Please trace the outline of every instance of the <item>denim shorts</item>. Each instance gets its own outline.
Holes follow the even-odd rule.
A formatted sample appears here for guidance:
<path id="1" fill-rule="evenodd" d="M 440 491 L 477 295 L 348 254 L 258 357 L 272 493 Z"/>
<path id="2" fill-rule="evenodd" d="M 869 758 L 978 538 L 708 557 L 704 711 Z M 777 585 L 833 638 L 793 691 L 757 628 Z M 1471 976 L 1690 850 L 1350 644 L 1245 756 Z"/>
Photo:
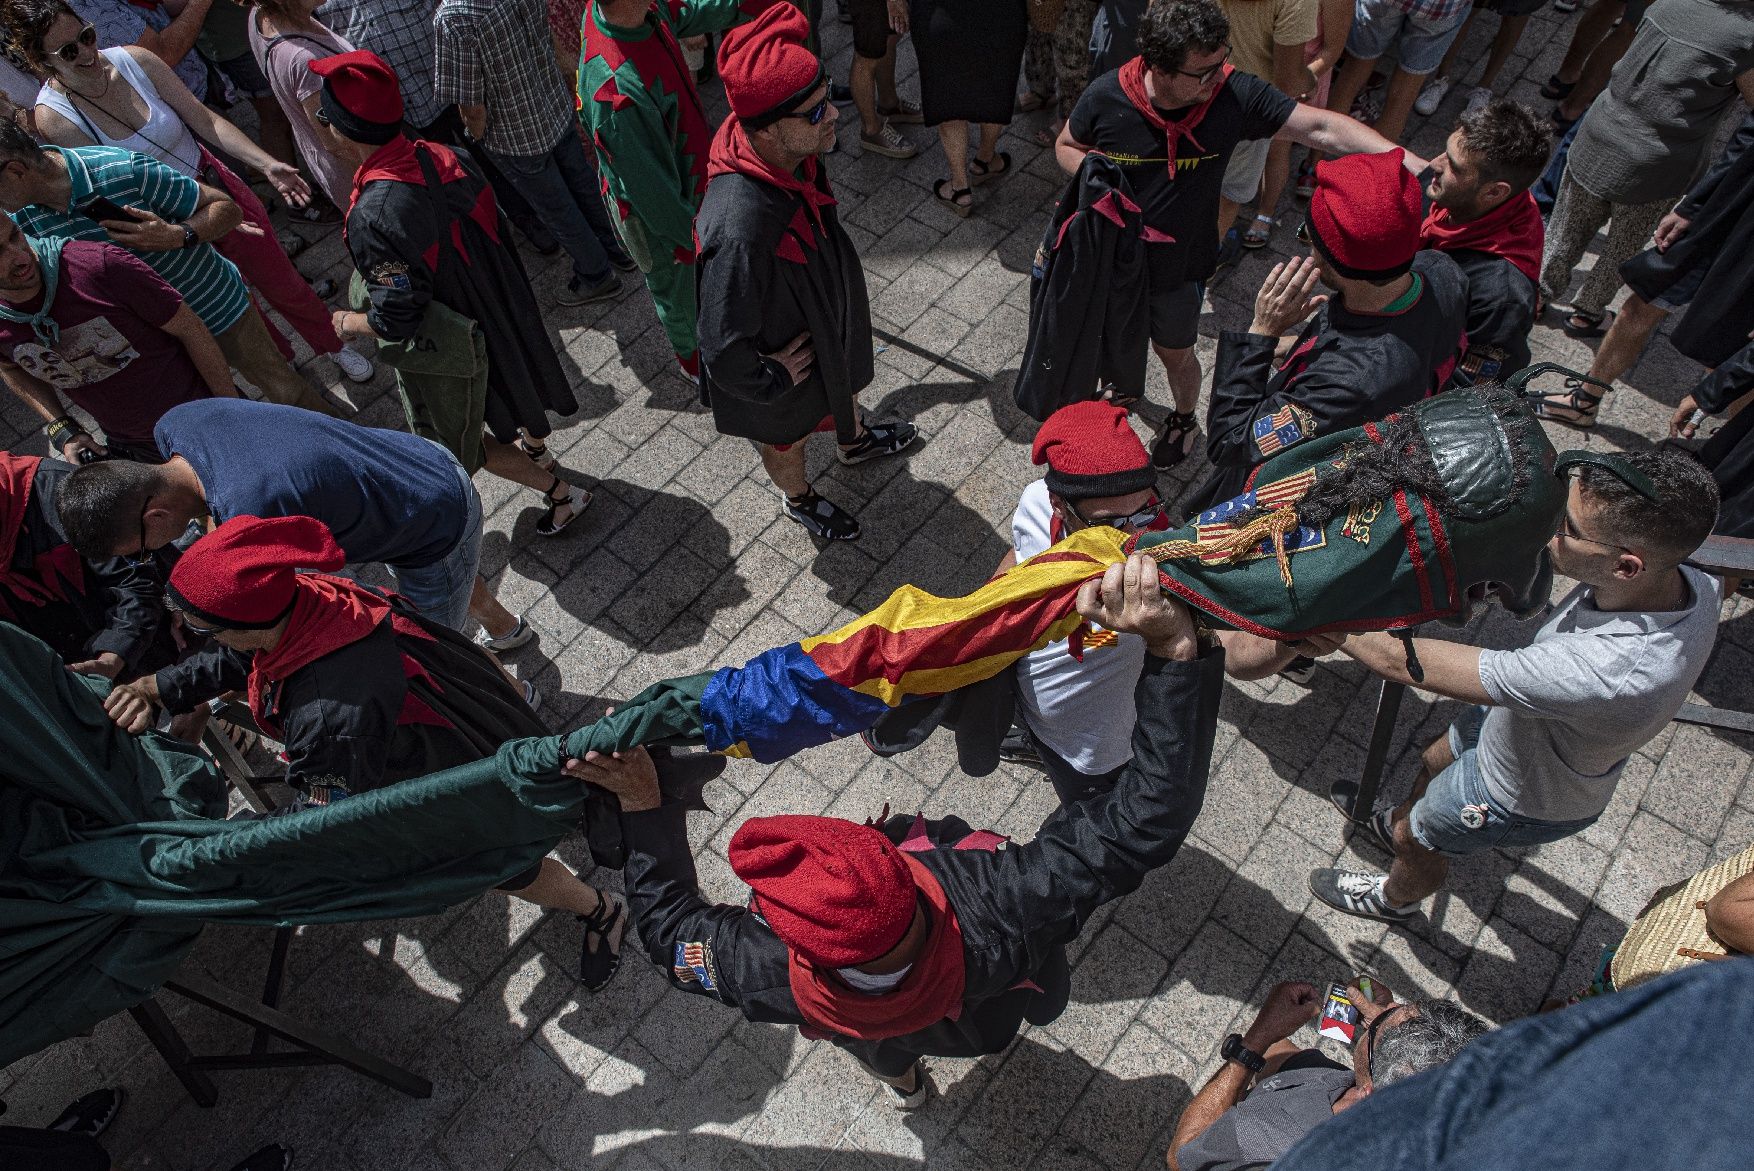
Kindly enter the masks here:
<path id="1" fill-rule="evenodd" d="M 1449 729 L 1448 740 L 1455 761 L 1435 777 L 1410 812 L 1409 829 L 1413 837 L 1427 848 L 1444 854 L 1461 855 L 1501 846 L 1522 847 L 1544 844 L 1574 835 L 1591 825 L 1596 818 L 1559 822 L 1543 821 L 1511 813 L 1490 797 L 1478 769 L 1477 742 L 1489 708 L 1480 705 L 1464 713 Z M 1473 827 L 1463 820 L 1463 811 L 1471 806 L 1477 812 L 1480 824 Z"/>
<path id="2" fill-rule="evenodd" d="M 1454 14 L 1437 21 L 1405 12 L 1392 0 L 1356 0 L 1354 22 L 1346 44 L 1347 54 L 1369 61 L 1381 57 L 1398 41 L 1399 68 L 1410 74 L 1422 76 L 1435 72 L 1471 11 L 1470 5 L 1462 5 Z"/>
<path id="3" fill-rule="evenodd" d="M 417 567 L 387 565 L 396 582 L 396 589 L 422 616 L 452 629 L 464 631 L 469 621 L 469 603 L 479 566 L 483 524 L 481 499 L 467 472 L 458 462 L 455 469 L 465 494 L 465 512 L 461 538 L 451 551 L 434 563 Z"/>

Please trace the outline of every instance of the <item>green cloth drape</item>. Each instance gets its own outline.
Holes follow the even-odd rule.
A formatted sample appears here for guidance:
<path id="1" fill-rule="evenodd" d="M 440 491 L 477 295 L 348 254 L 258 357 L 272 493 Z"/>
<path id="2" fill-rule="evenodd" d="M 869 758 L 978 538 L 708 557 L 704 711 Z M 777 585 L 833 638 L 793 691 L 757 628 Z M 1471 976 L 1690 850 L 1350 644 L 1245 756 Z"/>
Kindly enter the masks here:
<path id="1" fill-rule="evenodd" d="M 275 925 L 428 915 L 489 889 L 540 860 L 580 818 L 584 787 L 560 774 L 558 740 L 513 741 L 495 758 L 355 796 L 330 807 L 256 821 L 224 822 L 224 781 L 206 760 L 185 744 L 155 733 L 133 738 L 115 729 L 100 705 L 109 683 L 71 674 L 40 639 L 0 623 L 0 745 L 0 1067 L 141 1001 L 172 974 L 206 921 Z"/>

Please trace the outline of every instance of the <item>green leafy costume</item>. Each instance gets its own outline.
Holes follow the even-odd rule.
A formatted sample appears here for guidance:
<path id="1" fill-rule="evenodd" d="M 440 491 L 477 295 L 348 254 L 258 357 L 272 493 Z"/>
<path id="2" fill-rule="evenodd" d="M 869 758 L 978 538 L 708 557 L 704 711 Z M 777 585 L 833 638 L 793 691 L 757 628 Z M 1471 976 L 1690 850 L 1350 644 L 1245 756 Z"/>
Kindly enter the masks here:
<path id="1" fill-rule="evenodd" d="M 591 0 L 584 11 L 578 86 L 579 113 L 595 144 L 606 206 L 612 210 L 626 248 L 644 274 L 661 323 L 684 371 L 697 376 L 694 217 L 706 188 L 707 159 L 713 133 L 677 39 L 722 31 L 770 6 L 775 0 L 657 0 L 637 27 L 612 26 L 599 16 L 597 0 Z"/>

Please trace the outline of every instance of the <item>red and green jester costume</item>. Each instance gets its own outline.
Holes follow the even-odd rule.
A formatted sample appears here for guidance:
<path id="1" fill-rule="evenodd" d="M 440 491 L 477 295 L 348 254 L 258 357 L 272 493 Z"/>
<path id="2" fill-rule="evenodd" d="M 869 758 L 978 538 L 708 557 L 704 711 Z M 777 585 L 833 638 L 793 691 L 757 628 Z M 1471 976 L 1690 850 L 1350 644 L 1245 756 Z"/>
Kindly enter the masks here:
<path id="1" fill-rule="evenodd" d="M 605 203 L 613 213 L 626 248 L 643 272 L 661 322 L 682 368 L 698 377 L 694 217 L 706 189 L 708 156 L 714 129 L 708 120 L 677 39 L 722 31 L 767 8 L 777 0 L 655 0 L 638 26 L 611 25 L 599 15 L 599 0 L 590 0 L 584 12 L 578 86 L 579 113 L 595 144 Z"/>

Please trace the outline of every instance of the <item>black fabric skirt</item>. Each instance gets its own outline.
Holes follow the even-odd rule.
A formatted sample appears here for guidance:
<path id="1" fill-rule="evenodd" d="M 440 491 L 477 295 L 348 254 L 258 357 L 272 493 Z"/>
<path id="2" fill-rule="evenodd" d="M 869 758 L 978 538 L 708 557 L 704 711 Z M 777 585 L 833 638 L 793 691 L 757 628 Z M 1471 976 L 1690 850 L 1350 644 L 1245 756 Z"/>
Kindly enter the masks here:
<path id="1" fill-rule="evenodd" d="M 910 34 L 918 61 L 922 112 L 927 126 L 953 120 L 1005 124 L 1012 120 L 1018 80 L 1028 32 L 1027 10 L 1024 0 L 910 0 Z"/>

